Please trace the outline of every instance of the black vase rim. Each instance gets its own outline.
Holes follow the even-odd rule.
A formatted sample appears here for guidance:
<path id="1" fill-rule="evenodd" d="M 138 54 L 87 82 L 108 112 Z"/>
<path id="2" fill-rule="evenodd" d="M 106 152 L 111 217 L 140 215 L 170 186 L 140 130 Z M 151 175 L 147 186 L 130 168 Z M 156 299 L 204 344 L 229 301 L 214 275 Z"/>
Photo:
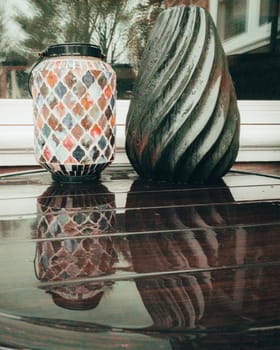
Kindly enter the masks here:
<path id="1" fill-rule="evenodd" d="M 60 44 L 56 44 L 50 45 L 43 51 L 39 53 L 39 56 L 44 57 L 69 56 L 89 56 L 99 58 L 104 58 L 104 56 L 100 47 L 100 46 L 94 44 L 82 43 L 62 43 Z"/>

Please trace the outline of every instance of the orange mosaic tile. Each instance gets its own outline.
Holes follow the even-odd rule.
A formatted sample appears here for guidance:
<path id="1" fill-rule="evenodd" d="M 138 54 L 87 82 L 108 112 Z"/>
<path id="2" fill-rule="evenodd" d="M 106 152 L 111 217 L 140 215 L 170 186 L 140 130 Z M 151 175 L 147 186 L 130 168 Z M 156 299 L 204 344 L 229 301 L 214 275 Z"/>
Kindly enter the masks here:
<path id="1" fill-rule="evenodd" d="M 102 131 L 100 127 L 99 128 L 98 124 L 95 124 L 93 128 L 92 128 L 90 132 L 91 136 L 92 136 L 96 139 L 99 138 L 99 137 L 102 133 Z"/>
<path id="2" fill-rule="evenodd" d="M 81 124 L 84 128 L 85 130 L 89 130 L 91 127 L 93 123 L 91 117 L 90 119 L 89 115 L 87 115 L 82 119 Z"/>
<path id="3" fill-rule="evenodd" d="M 76 124 L 74 128 L 73 128 L 71 132 L 72 134 L 76 139 L 77 140 L 79 140 L 83 134 L 84 132 L 82 127 L 78 124 Z"/>
<path id="4" fill-rule="evenodd" d="M 52 88 L 55 86 L 58 81 L 58 77 L 57 76 L 54 72 L 50 71 L 49 72 L 47 76 L 47 81 L 48 85 Z"/>
<path id="5" fill-rule="evenodd" d="M 81 99 L 81 103 L 83 107 L 87 110 L 89 110 L 93 105 L 94 101 L 90 98 L 89 94 L 85 94 L 87 95 L 85 96 Z"/>

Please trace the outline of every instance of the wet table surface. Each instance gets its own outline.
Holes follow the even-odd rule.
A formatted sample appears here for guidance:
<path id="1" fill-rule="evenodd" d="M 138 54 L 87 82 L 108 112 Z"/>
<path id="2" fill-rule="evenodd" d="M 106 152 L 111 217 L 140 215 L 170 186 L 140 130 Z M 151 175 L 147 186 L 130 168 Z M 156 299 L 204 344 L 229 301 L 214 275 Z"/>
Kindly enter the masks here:
<path id="1" fill-rule="evenodd" d="M 48 173 L 41 171 L 24 172 L 0 177 L 0 348 L 31 349 L 260 349 L 278 349 L 280 336 L 280 179 L 276 177 L 244 173 L 230 172 L 221 180 L 210 185 L 194 186 L 179 184 L 156 183 L 140 180 L 129 166 L 111 166 L 104 171 L 100 182 L 81 184 L 55 184 Z"/>

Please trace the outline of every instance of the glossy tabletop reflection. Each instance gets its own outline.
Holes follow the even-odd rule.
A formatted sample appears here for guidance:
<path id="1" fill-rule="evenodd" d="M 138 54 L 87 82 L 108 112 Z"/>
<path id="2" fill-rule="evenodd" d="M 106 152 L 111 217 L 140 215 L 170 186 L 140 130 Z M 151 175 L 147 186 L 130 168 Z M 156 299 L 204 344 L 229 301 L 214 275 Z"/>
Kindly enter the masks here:
<path id="1" fill-rule="evenodd" d="M 53 183 L 49 174 L 43 171 L 24 172 L 0 177 L 0 347 L 22 349 L 214 349 L 279 349 L 280 335 L 280 178 L 246 173 L 230 172 L 221 180 L 210 185 L 194 186 L 181 184 L 155 183 L 141 180 L 129 166 L 112 166 L 105 170 L 99 182 L 62 184 Z"/>

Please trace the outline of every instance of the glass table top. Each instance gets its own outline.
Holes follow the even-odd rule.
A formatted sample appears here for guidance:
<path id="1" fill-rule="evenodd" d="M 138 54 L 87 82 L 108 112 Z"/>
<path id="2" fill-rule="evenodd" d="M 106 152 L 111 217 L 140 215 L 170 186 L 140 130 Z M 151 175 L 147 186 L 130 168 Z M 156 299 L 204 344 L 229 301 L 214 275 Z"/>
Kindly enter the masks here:
<path id="1" fill-rule="evenodd" d="M 194 348 L 209 349 L 211 345 L 225 349 L 246 344 L 253 347 L 256 341 L 265 348 L 273 349 L 278 339 L 280 308 L 279 294 L 280 208 L 280 178 L 254 174 L 230 172 L 218 182 L 208 185 L 193 186 L 184 184 L 154 183 L 140 179 L 130 166 L 112 166 L 104 171 L 99 182 L 87 183 L 54 183 L 47 172 L 38 170 L 0 176 L 0 347 L 38 349 L 104 349 L 108 348 L 121 349 L 177 349 Z"/>

